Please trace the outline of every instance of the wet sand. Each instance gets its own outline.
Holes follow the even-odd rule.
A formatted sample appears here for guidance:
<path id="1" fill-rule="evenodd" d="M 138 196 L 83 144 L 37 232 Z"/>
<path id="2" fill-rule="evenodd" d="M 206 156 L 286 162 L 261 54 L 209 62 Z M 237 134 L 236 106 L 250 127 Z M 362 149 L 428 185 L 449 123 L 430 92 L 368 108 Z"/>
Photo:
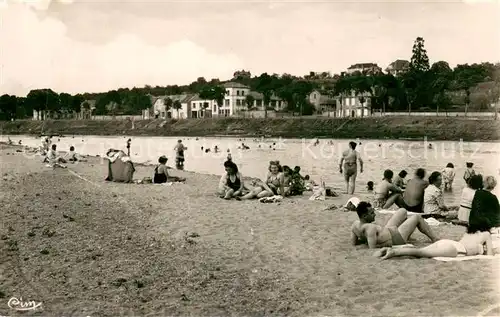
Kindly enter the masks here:
<path id="1" fill-rule="evenodd" d="M 42 315 L 109 316 L 156 315 L 237 316 L 263 315 L 312 316 L 357 315 L 396 316 L 473 316 L 499 302 L 497 285 L 498 267 L 493 261 L 440 262 L 430 259 L 400 259 L 381 261 L 371 256 L 373 252 L 366 249 L 356 249 L 349 245 L 349 226 L 356 218 L 356 213 L 324 210 L 326 206 L 344 204 L 346 197 L 332 198 L 324 202 L 309 201 L 304 197 L 288 199 L 279 204 L 263 204 L 256 201 L 224 201 L 213 195 L 219 177 L 172 170 L 173 175 L 187 177 L 186 184 L 162 185 L 109 183 L 104 181 L 108 167 L 95 157 L 87 163 L 70 164 L 68 169 L 51 169 L 42 164 L 39 156 L 28 158 L 11 147 L 0 145 L 0 200 L 2 221 L 0 225 L 0 315 L 19 315 L 7 307 L 8 299 L 14 296 L 43 303 Z M 464 231 L 462 226 L 444 225 L 434 228 L 441 237 L 458 239 Z M 138 166 L 134 179 L 152 175 L 152 167 Z M 416 232 L 411 243 L 421 246 L 429 243 L 425 236 Z M 384 223 L 388 216 L 378 216 L 377 222 Z"/>

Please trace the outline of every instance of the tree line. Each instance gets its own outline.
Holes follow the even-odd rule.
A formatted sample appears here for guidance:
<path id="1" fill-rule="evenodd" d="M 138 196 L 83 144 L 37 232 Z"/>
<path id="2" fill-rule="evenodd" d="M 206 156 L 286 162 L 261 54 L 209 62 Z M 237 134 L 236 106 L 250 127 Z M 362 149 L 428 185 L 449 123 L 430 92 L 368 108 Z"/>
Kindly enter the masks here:
<path id="1" fill-rule="evenodd" d="M 332 99 L 337 98 L 341 107 L 343 99 L 338 96 L 355 96 L 362 105 L 370 98 L 372 111 L 406 111 L 410 112 L 418 110 L 448 111 L 452 106 L 459 107 L 466 111 L 472 109 L 482 111 L 500 100 L 500 64 L 487 63 L 458 65 L 452 69 L 446 61 L 439 61 L 430 65 L 423 38 L 419 37 L 414 42 L 411 59 L 408 66 L 397 75 L 370 71 L 336 75 L 331 76 L 327 73 L 317 74 L 312 73 L 302 77 L 285 74 L 271 74 L 266 73 L 252 77 L 249 71 L 236 71 L 231 81 L 241 83 L 262 94 L 264 110 L 272 109 L 272 96 L 285 100 L 287 106 L 286 111 L 303 115 L 313 114 L 315 110 L 308 97 L 316 89 Z M 218 79 L 207 80 L 201 76 L 189 85 L 147 86 L 141 88 L 122 88 L 102 93 L 85 93 L 73 95 L 66 93 L 57 93 L 50 89 L 41 89 L 31 90 L 25 98 L 6 94 L 0 96 L 0 120 L 21 119 L 31 117 L 34 110 L 45 111 L 56 117 L 71 117 L 83 111 L 92 111 L 92 115 L 135 115 L 152 106 L 152 97 L 168 96 L 186 94 L 198 94 L 201 98 L 214 101 L 221 106 L 225 95 L 225 89 L 221 86 L 222 82 Z M 167 97 L 165 103 L 168 109 L 173 109 L 178 111 L 181 107 L 179 102 Z M 245 101 L 248 110 L 253 110 L 255 97 L 248 94 Z M 483 83 L 488 83 L 484 88 L 479 87 Z"/>

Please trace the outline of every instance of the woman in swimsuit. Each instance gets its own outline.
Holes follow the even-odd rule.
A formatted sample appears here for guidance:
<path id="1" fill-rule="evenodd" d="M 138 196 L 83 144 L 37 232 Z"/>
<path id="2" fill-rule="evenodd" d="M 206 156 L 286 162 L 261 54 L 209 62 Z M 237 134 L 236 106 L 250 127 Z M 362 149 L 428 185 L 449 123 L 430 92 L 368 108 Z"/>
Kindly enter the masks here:
<path id="1" fill-rule="evenodd" d="M 168 159 L 164 156 L 160 156 L 158 160 L 159 163 L 154 170 L 153 183 L 158 184 L 170 182 L 183 182 L 187 179 L 174 176 L 170 176 L 168 172 L 168 168 L 166 165 Z"/>
<path id="2" fill-rule="evenodd" d="M 406 256 L 412 256 L 420 258 L 449 257 L 483 255 L 483 254 L 490 255 L 494 254 L 491 235 L 489 231 L 492 227 L 491 223 L 485 217 L 475 216 L 471 215 L 468 226 L 467 231 L 459 241 L 445 239 L 439 240 L 428 246 L 423 248 L 404 247 L 400 248 L 382 248 L 373 255 L 385 260 L 393 257 Z"/>
<path id="3" fill-rule="evenodd" d="M 240 198 L 243 199 L 250 199 L 257 198 L 268 197 L 276 195 L 280 195 L 285 196 L 285 188 L 284 190 L 285 180 L 283 172 L 282 174 L 282 169 L 278 161 L 271 161 L 269 167 L 269 171 L 266 177 L 266 181 L 259 183 L 257 187 L 252 190 L 246 195 Z"/>
<path id="4" fill-rule="evenodd" d="M 241 196 L 244 186 L 242 175 L 238 171 L 237 165 L 230 160 L 229 160 L 224 163 L 226 173 L 221 177 L 219 184 L 219 189 L 218 193 L 220 198 L 223 198 L 228 200 L 234 197 Z"/>

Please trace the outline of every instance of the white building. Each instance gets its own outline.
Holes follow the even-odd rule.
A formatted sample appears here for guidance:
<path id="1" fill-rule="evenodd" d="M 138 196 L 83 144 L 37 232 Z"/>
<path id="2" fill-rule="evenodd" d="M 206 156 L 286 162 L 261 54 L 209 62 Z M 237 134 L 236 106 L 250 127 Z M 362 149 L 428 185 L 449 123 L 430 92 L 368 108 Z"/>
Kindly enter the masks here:
<path id="1" fill-rule="evenodd" d="M 172 118 L 176 119 L 214 117 L 226 117 L 245 114 L 243 112 L 253 109 L 264 110 L 263 95 L 255 91 L 251 91 L 249 87 L 239 83 L 232 82 L 222 84 L 226 93 L 224 97 L 223 103 L 220 107 L 215 100 L 209 100 L 201 99 L 198 94 L 188 94 L 154 97 L 152 100 L 152 109 L 143 111 L 143 119 L 157 118 L 162 119 Z M 269 107 L 276 110 L 281 110 L 286 107 L 286 103 L 276 96 L 272 96 Z M 180 101 L 182 106 L 178 111 L 175 109 L 167 109 L 165 102 L 167 98 Z M 253 101 L 250 108 L 247 103 L 247 96 L 252 96 Z"/>
<path id="2" fill-rule="evenodd" d="M 353 90 L 350 94 L 343 94 L 337 98 L 336 113 L 336 117 L 364 117 L 371 116 L 371 98 L 370 94 L 366 93 L 357 96 Z M 359 100 L 362 99 L 364 98 L 363 103 Z"/>

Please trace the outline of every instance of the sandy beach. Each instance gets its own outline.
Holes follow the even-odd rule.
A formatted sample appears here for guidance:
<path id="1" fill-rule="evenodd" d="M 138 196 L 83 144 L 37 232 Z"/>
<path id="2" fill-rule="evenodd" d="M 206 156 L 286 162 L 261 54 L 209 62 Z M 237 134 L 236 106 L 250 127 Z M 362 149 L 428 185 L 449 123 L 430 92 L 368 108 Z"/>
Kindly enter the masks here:
<path id="1" fill-rule="evenodd" d="M 213 194 L 220 177 L 173 170 L 171 174 L 188 178 L 186 184 L 168 185 L 106 183 L 107 163 L 99 158 L 90 158 L 88 163 L 69 164 L 68 170 L 46 168 L 40 156 L 29 157 L 6 145 L 0 145 L 0 203 L 1 207 L 0 237 L 0 315 L 13 316 L 20 313 L 8 308 L 7 302 L 13 297 L 44 303 L 34 316 L 164 316 L 168 315 L 187 316 L 360 316 L 474 316 L 500 302 L 498 294 L 498 262 L 488 261 L 440 262 L 432 259 L 414 259 L 404 258 L 382 261 L 372 257 L 373 250 L 349 246 L 349 227 L 357 217 L 354 212 L 325 210 L 326 206 L 344 204 L 347 197 L 332 198 L 323 202 L 306 200 L 307 196 L 285 200 L 278 204 L 263 204 L 256 201 L 224 201 Z M 441 238 L 458 239 L 465 230 L 461 226 L 443 225 L 433 228 Z M 150 166 L 138 166 L 134 178 L 140 179 L 153 173 Z M 411 244 L 422 246 L 430 242 L 418 232 L 412 236 Z M 389 216 L 378 216 L 377 223 L 384 223 Z M 490 311 L 490 315 L 500 315 L 498 309 Z"/>

